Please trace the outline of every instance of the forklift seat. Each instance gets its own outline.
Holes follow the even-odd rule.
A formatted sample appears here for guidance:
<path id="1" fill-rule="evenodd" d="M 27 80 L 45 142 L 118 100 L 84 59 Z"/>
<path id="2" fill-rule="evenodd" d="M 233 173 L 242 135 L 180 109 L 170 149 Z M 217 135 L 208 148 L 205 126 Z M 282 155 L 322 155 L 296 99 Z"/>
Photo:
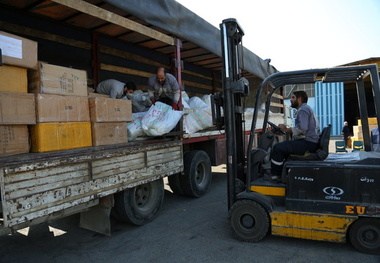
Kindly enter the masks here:
<path id="1" fill-rule="evenodd" d="M 326 159 L 329 154 L 329 145 L 331 129 L 331 124 L 327 125 L 329 126 L 324 127 L 321 134 L 320 135 L 319 142 L 319 146 L 318 150 L 314 153 L 311 153 L 307 152 L 303 155 L 291 155 L 288 160 L 316 160 L 320 161 Z"/>

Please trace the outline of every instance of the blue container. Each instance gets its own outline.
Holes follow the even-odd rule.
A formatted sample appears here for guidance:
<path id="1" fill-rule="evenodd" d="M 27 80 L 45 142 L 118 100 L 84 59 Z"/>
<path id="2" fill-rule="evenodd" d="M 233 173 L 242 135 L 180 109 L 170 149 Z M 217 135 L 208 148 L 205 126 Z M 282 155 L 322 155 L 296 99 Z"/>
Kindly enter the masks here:
<path id="1" fill-rule="evenodd" d="M 337 136 L 341 135 L 341 131 L 343 126 L 344 118 L 344 85 L 342 82 L 338 83 L 329 83 L 315 82 L 315 111 L 319 119 L 321 129 L 329 124 L 332 124 L 331 136 Z"/>

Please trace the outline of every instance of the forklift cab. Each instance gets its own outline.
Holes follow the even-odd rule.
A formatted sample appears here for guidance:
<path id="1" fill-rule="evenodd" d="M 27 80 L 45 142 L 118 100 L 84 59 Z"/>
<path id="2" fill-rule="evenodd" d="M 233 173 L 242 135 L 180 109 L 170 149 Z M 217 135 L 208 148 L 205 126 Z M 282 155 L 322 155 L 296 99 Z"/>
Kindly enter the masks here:
<path id="1" fill-rule="evenodd" d="M 380 153 L 372 152 L 364 87 L 364 81 L 371 81 L 376 111 L 380 108 L 380 88 L 377 64 L 359 66 L 318 69 L 274 73 L 263 80 L 257 90 L 248 147 L 244 147 L 244 140 L 242 99 L 249 94 L 242 86 L 241 75 L 241 40 L 244 33 L 239 24 L 233 19 L 227 19 L 220 24 L 222 49 L 224 62 L 223 82 L 224 110 L 227 158 L 227 188 L 230 223 L 236 238 L 250 242 L 258 242 L 269 233 L 275 235 L 335 242 L 345 242 L 349 240 L 356 249 L 364 253 L 380 254 L 380 171 Z M 316 81 L 329 82 L 356 82 L 363 133 L 365 151 L 355 152 L 347 154 L 329 154 L 328 149 L 331 126 L 324 127 L 320 137 L 320 146 L 317 152 L 304 156 L 292 156 L 285 162 L 281 182 L 277 183 L 263 180 L 262 176 L 267 168 L 270 151 L 276 140 L 276 134 L 281 130 L 268 120 L 271 99 L 274 92 L 285 85 L 315 83 Z M 263 123 L 256 147 L 254 144 L 260 99 L 265 87 L 267 97 Z M 380 116 L 377 115 L 378 124 L 380 124 Z"/>

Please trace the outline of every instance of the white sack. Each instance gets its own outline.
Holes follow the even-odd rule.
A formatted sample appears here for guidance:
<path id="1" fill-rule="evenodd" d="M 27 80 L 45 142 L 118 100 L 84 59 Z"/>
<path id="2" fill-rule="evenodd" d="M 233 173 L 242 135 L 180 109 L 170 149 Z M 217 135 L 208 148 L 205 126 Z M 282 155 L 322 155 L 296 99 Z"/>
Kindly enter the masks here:
<path id="1" fill-rule="evenodd" d="M 149 136 L 159 136 L 167 133 L 171 131 L 177 124 L 181 117 L 183 113 L 182 111 L 177 111 L 172 109 L 172 107 L 166 104 L 160 102 L 156 102 L 155 105 L 152 105 L 142 120 L 142 128 L 145 134 Z"/>
<path id="2" fill-rule="evenodd" d="M 142 128 L 142 124 L 141 123 L 143 118 L 146 114 L 146 112 L 141 112 L 137 113 L 132 113 L 132 121 L 128 123 L 127 124 L 127 130 L 128 140 L 131 141 L 135 140 L 137 137 L 144 136 L 145 134 Z"/>

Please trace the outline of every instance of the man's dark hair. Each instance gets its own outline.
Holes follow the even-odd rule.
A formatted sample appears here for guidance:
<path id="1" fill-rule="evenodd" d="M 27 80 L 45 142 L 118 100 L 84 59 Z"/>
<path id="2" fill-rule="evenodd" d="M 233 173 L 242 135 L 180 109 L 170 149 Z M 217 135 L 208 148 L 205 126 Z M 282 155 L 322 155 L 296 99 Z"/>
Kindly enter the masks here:
<path id="1" fill-rule="evenodd" d="M 302 103 L 307 103 L 308 99 L 307 93 L 304 91 L 295 91 L 294 94 L 296 97 L 297 98 L 301 98 Z"/>
<path id="2" fill-rule="evenodd" d="M 132 90 L 135 91 L 136 90 L 136 86 L 134 82 L 128 82 L 124 85 L 126 86 L 128 90 Z"/>

